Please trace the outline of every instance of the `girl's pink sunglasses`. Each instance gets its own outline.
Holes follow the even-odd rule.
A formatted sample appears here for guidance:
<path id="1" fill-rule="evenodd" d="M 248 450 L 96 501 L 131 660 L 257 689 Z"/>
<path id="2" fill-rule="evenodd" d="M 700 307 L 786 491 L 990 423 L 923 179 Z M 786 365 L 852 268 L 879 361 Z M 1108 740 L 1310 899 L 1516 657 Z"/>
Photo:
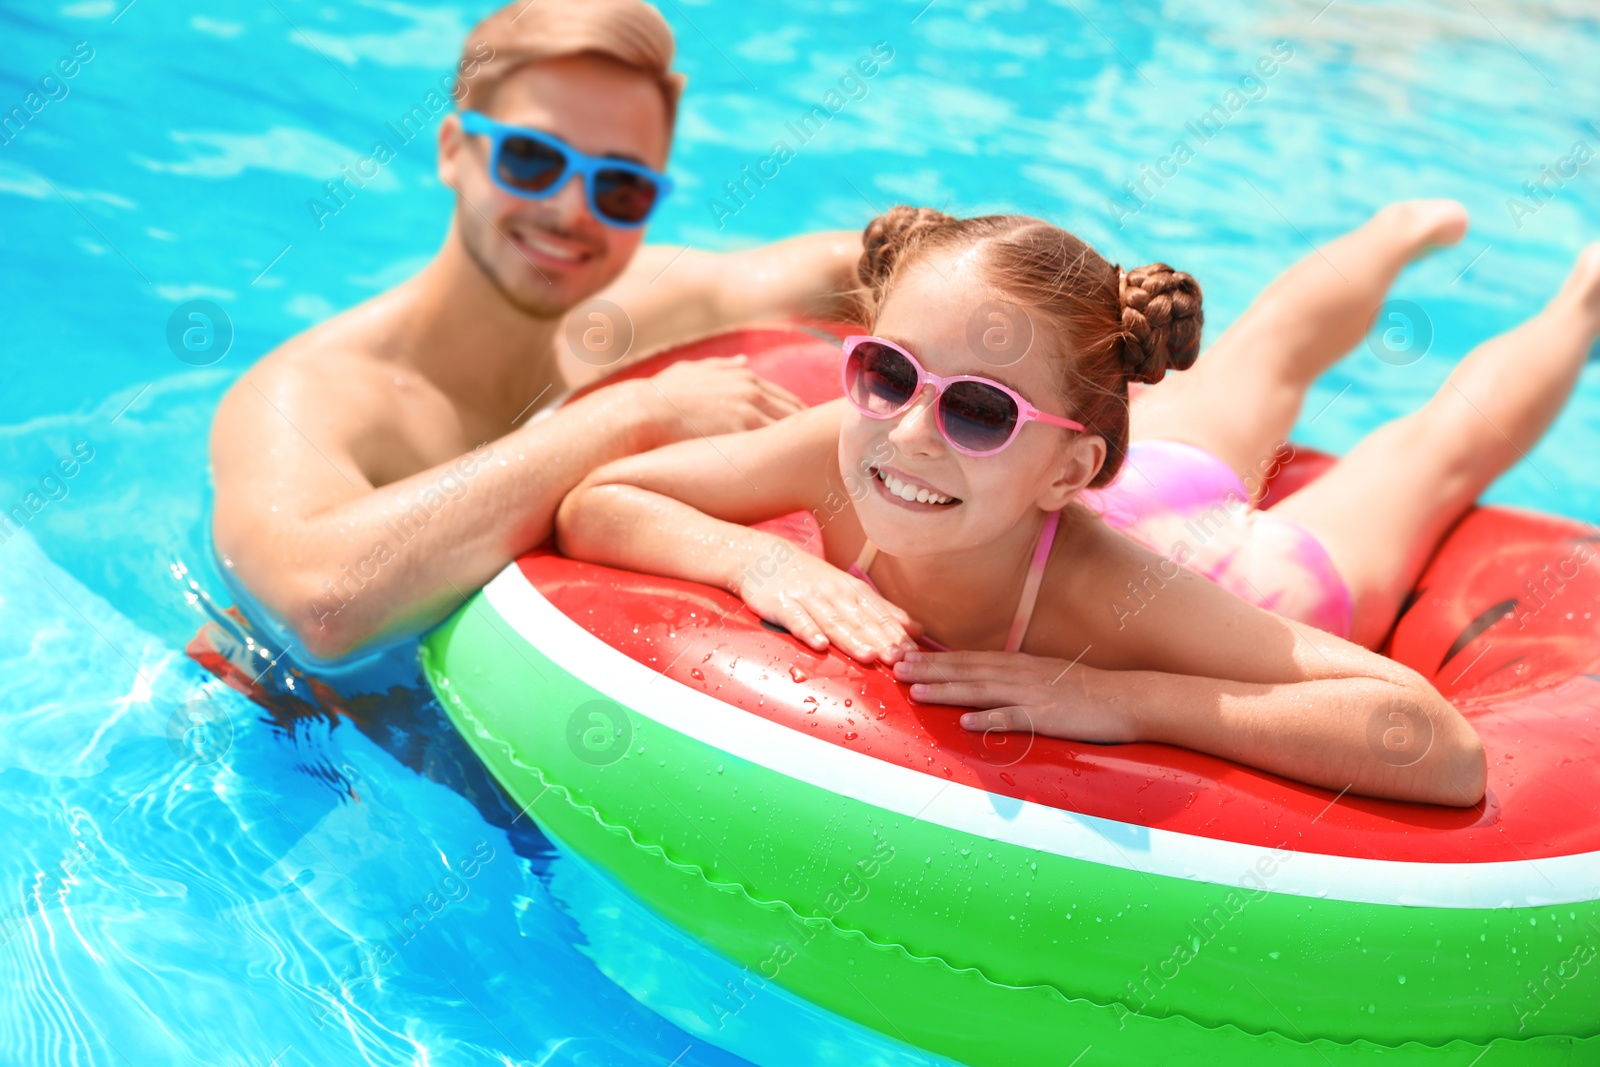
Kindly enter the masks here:
<path id="1" fill-rule="evenodd" d="M 960 453 L 977 457 L 993 455 L 1010 445 L 1027 421 L 1037 421 L 1084 433 L 1083 424 L 1038 410 L 1012 388 L 993 380 L 976 376 L 941 377 L 925 370 L 910 352 L 888 340 L 857 334 L 844 340 L 843 384 L 846 396 L 863 416 L 880 419 L 896 417 L 909 407 L 927 383 L 935 386 L 935 421 L 944 439 Z"/>

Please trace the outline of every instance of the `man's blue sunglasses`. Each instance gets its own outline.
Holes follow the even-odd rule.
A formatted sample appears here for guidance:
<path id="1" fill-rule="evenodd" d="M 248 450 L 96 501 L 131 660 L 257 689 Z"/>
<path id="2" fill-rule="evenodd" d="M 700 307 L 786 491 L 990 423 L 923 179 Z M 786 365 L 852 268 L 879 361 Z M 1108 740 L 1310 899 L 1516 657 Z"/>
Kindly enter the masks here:
<path id="1" fill-rule="evenodd" d="M 649 168 L 629 161 L 587 155 L 543 131 L 502 124 L 474 110 L 459 113 L 464 132 L 491 137 L 490 175 L 497 185 L 516 196 L 540 200 L 557 192 L 573 174 L 583 181 L 590 211 L 608 225 L 630 229 L 643 227 L 658 204 L 673 189 L 671 179 Z"/>

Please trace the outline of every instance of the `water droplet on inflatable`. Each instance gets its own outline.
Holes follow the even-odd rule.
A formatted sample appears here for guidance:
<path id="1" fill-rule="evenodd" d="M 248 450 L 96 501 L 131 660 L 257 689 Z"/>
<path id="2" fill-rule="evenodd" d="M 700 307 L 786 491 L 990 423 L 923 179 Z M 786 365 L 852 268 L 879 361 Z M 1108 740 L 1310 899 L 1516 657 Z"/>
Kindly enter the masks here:
<path id="1" fill-rule="evenodd" d="M 698 668 L 692 668 L 690 672 L 691 676 L 692 677 L 697 680 L 704 680 L 704 673 Z"/>
<path id="2" fill-rule="evenodd" d="M 851 731 L 847 731 L 844 735 L 844 739 L 848 741 L 852 741 L 858 738 L 858 733 Z"/>
<path id="3" fill-rule="evenodd" d="M 1404 985 L 1406 981 L 1406 977 L 1403 975 L 1399 975 L 1398 980 L 1399 984 Z"/>
<path id="4" fill-rule="evenodd" d="M 793 681 L 797 683 L 806 681 L 808 676 L 799 666 L 792 666 L 789 670 L 789 674 Z"/>
<path id="5" fill-rule="evenodd" d="M 1001 771 L 999 776 L 1006 784 L 1014 788 L 1016 785 L 1015 779 L 1007 772 Z"/>
<path id="6" fill-rule="evenodd" d="M 845 698 L 843 702 L 844 706 L 848 707 L 852 706 L 852 700 L 849 698 Z"/>
<path id="7" fill-rule="evenodd" d="M 718 774 L 722 774 L 724 770 L 723 764 L 718 763 L 716 770 Z"/>

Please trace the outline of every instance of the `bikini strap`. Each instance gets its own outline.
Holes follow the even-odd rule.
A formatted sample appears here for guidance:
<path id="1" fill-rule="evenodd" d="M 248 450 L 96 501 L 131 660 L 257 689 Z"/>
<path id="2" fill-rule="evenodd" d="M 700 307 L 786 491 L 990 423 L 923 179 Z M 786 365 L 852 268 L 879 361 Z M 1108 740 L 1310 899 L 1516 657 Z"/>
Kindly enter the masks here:
<path id="1" fill-rule="evenodd" d="M 1006 644 L 1006 651 L 1019 651 L 1033 614 L 1043 577 L 1062 513 L 1058 510 L 1048 513 L 1035 546 L 1029 569 Z"/>
<path id="2" fill-rule="evenodd" d="M 868 538 L 864 543 L 858 556 L 850 571 L 870 583 L 868 573 L 878 553 L 878 547 Z"/>

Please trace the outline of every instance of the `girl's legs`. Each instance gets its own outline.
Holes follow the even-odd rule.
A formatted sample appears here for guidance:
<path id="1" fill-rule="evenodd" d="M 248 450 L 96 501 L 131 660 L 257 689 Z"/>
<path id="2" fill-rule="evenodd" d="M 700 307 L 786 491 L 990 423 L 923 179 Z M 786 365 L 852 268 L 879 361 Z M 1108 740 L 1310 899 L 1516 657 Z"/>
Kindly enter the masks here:
<path id="1" fill-rule="evenodd" d="M 1321 477 L 1273 507 L 1271 513 L 1294 520 L 1318 538 L 1349 587 L 1354 610 L 1351 640 L 1375 649 L 1391 630 L 1400 606 L 1444 535 L 1494 479 L 1527 454 L 1560 412 L 1600 331 L 1600 243 L 1586 249 L 1563 288 L 1540 314 L 1514 330 L 1476 347 L 1454 370 L 1436 395 L 1420 410 L 1375 430 Z"/>
<path id="2" fill-rule="evenodd" d="M 1381 210 L 1365 224 L 1301 260 L 1273 282 L 1190 370 L 1172 375 L 1135 397 L 1130 411 L 1130 438 L 1175 440 L 1198 446 L 1219 457 L 1254 489 L 1262 484 L 1276 448 L 1285 440 L 1299 415 L 1306 391 L 1317 376 L 1361 341 L 1400 270 L 1429 246 L 1453 244 L 1466 233 L 1466 208 L 1450 199 L 1397 202 Z"/>

